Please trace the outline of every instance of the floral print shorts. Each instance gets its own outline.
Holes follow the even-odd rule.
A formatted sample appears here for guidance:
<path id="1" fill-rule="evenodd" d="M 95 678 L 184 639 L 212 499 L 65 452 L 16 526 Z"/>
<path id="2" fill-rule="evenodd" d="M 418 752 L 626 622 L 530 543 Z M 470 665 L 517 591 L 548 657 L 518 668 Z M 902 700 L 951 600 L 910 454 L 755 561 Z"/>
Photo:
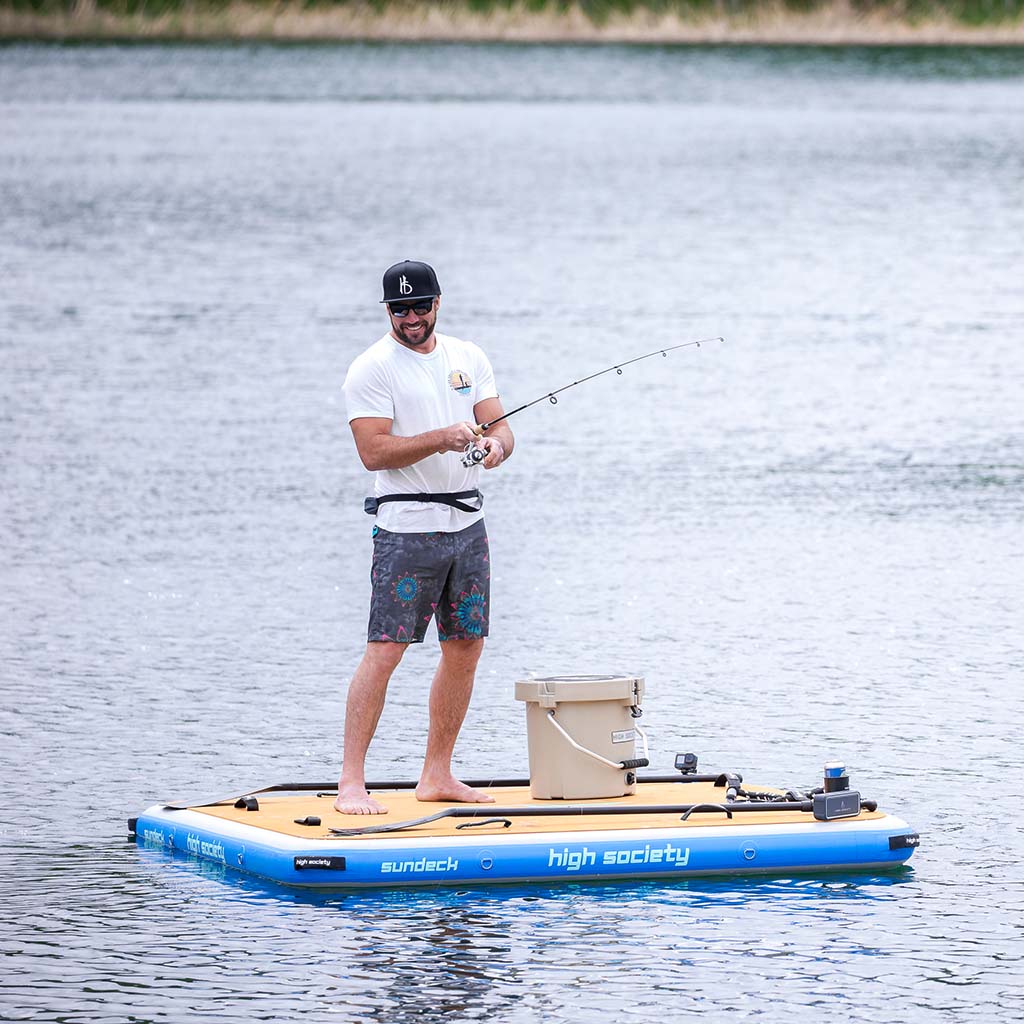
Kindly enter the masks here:
<path id="1" fill-rule="evenodd" d="M 488 541 L 484 522 L 480 520 L 461 532 L 395 533 L 374 527 L 374 546 L 371 573 L 372 591 L 367 640 L 409 643 L 422 642 L 431 619 L 436 619 L 439 641 L 482 638 L 488 636 L 488 615 L 490 571 Z"/>

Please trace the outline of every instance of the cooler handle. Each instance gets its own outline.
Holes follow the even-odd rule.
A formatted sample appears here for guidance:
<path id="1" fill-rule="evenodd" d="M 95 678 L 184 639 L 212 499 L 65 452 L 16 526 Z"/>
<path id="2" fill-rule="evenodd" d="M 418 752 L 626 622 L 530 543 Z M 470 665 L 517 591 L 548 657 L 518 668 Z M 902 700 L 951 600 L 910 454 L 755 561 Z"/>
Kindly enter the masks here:
<path id="1" fill-rule="evenodd" d="M 554 710 L 547 712 L 547 718 L 550 723 L 566 740 L 573 748 L 605 765 L 617 770 L 621 770 L 625 767 L 623 762 L 614 762 L 576 742 L 570 734 L 556 721 Z M 648 754 L 647 737 L 641 728 L 633 726 L 642 737 L 644 748 L 645 762 Z"/>

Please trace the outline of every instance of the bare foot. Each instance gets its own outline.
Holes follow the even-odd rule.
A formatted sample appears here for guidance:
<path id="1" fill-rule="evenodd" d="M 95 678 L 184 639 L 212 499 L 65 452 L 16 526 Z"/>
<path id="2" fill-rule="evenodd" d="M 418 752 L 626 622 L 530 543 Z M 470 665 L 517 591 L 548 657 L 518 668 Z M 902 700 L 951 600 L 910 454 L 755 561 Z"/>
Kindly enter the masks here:
<path id="1" fill-rule="evenodd" d="M 363 786 L 339 786 L 338 796 L 333 805 L 335 810 L 344 814 L 354 814 L 371 815 L 388 813 L 388 809 L 371 797 Z"/>
<path id="2" fill-rule="evenodd" d="M 494 803 L 494 798 L 487 794 L 469 787 L 450 776 L 433 779 L 421 778 L 415 792 L 417 799 L 426 802 Z"/>

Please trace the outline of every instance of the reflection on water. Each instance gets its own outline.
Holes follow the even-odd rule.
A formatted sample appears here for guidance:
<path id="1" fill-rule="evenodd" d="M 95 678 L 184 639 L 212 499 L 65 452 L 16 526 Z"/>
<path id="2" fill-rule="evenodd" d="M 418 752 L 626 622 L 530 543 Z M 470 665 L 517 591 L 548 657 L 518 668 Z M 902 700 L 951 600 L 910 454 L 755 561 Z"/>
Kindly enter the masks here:
<path id="1" fill-rule="evenodd" d="M 1017 269 L 1024 261 L 1019 118 L 1023 85 L 1018 51 L 575 47 L 50 47 L 0 46 L 0 360 L 2 738 L 0 1002 L 10 1020 L 555 1020 L 756 1016 L 772 1021 L 1020 1019 L 1021 838 L 989 791 L 1021 773 L 1021 516 L 1024 511 L 1024 326 Z M 447 330 L 485 343 L 510 405 L 656 346 L 722 334 L 727 342 L 628 367 L 518 417 L 516 457 L 485 483 L 495 572 L 493 630 L 457 759 L 466 776 L 526 774 L 525 730 L 511 684 L 534 673 L 636 671 L 647 677 L 646 722 L 657 767 L 684 749 L 763 784 L 812 786 L 825 759 L 843 757 L 864 795 L 908 819 L 924 838 L 910 871 L 890 874 L 336 894 L 292 891 L 124 841 L 125 819 L 165 795 L 333 776 L 345 679 L 362 646 L 369 547 L 363 474 L 343 422 L 338 386 L 349 359 L 383 332 L 376 304 L 380 267 L 418 253 L 439 267 Z M 407 656 L 395 677 L 369 768 L 377 776 L 416 777 L 426 728 L 424 689 L 435 655 L 432 641 Z"/>
<path id="2" fill-rule="evenodd" d="M 566 46 L 354 43 L 350 44 L 243 44 L 178 48 L 160 45 L 115 44 L 42 48 L 36 45 L 0 44 L 0 97 L 31 101 L 187 100 L 416 102 L 544 102 L 739 103 L 745 107 L 827 104 L 837 101 L 876 104 L 888 89 L 899 89 L 903 107 L 958 100 L 953 87 L 965 82 L 977 95 L 980 83 L 1011 82 L 1018 87 L 1024 74 L 1017 47 L 823 47 L 570 45 Z M 807 82 L 824 85 L 832 95 L 808 96 Z"/>
<path id="3" fill-rule="evenodd" d="M 740 985 L 747 976 L 792 977 L 791 959 L 815 953 L 820 972 L 850 953 L 884 956 L 894 949 L 875 922 L 882 904 L 918 898 L 910 868 L 880 876 L 831 874 L 808 878 L 779 876 L 605 885 L 600 883 L 339 893 L 289 890 L 168 851 L 109 847 L 104 852 L 105 877 L 88 892 L 67 893 L 59 920 L 32 916 L 27 893 L 11 908 L 22 913 L 20 970 L 6 983 L 7 994 L 44 993 L 55 1014 L 82 1009 L 81 996 L 59 980 L 60 961 L 80 957 L 89 993 L 101 1005 L 104 996 L 130 991 L 141 1020 L 158 1014 L 162 999 L 186 997 L 196 1010 L 240 1021 L 257 1006 L 261 1014 L 335 1013 L 345 1020 L 450 1020 L 453 1015 L 508 1020 L 517 1014 L 564 1015 L 565 988 L 577 989 L 573 1013 L 600 1007 L 623 1012 L 631 1005 L 653 1009 L 668 995 L 684 1009 L 708 1003 L 727 1009 L 738 993 L 715 993 L 701 981 L 701 971 L 728 969 Z M 42 887 L 63 886 L 62 872 L 43 869 Z M 788 933 L 784 923 L 798 916 L 806 939 Z M 745 931 L 745 962 L 736 962 L 738 929 Z M 632 986 L 601 987 L 614 978 L 633 978 Z"/>

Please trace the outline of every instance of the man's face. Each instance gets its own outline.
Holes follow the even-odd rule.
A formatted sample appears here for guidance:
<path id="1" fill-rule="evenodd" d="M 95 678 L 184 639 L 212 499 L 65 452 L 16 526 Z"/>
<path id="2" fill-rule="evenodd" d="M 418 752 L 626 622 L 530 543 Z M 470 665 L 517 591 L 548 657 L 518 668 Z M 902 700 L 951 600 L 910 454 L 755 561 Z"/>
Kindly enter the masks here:
<path id="1" fill-rule="evenodd" d="M 394 335 L 410 347 L 417 347 L 425 343 L 433 334 L 436 321 L 439 299 L 435 298 L 418 300 L 412 303 L 396 302 L 388 304 L 389 315 Z"/>

